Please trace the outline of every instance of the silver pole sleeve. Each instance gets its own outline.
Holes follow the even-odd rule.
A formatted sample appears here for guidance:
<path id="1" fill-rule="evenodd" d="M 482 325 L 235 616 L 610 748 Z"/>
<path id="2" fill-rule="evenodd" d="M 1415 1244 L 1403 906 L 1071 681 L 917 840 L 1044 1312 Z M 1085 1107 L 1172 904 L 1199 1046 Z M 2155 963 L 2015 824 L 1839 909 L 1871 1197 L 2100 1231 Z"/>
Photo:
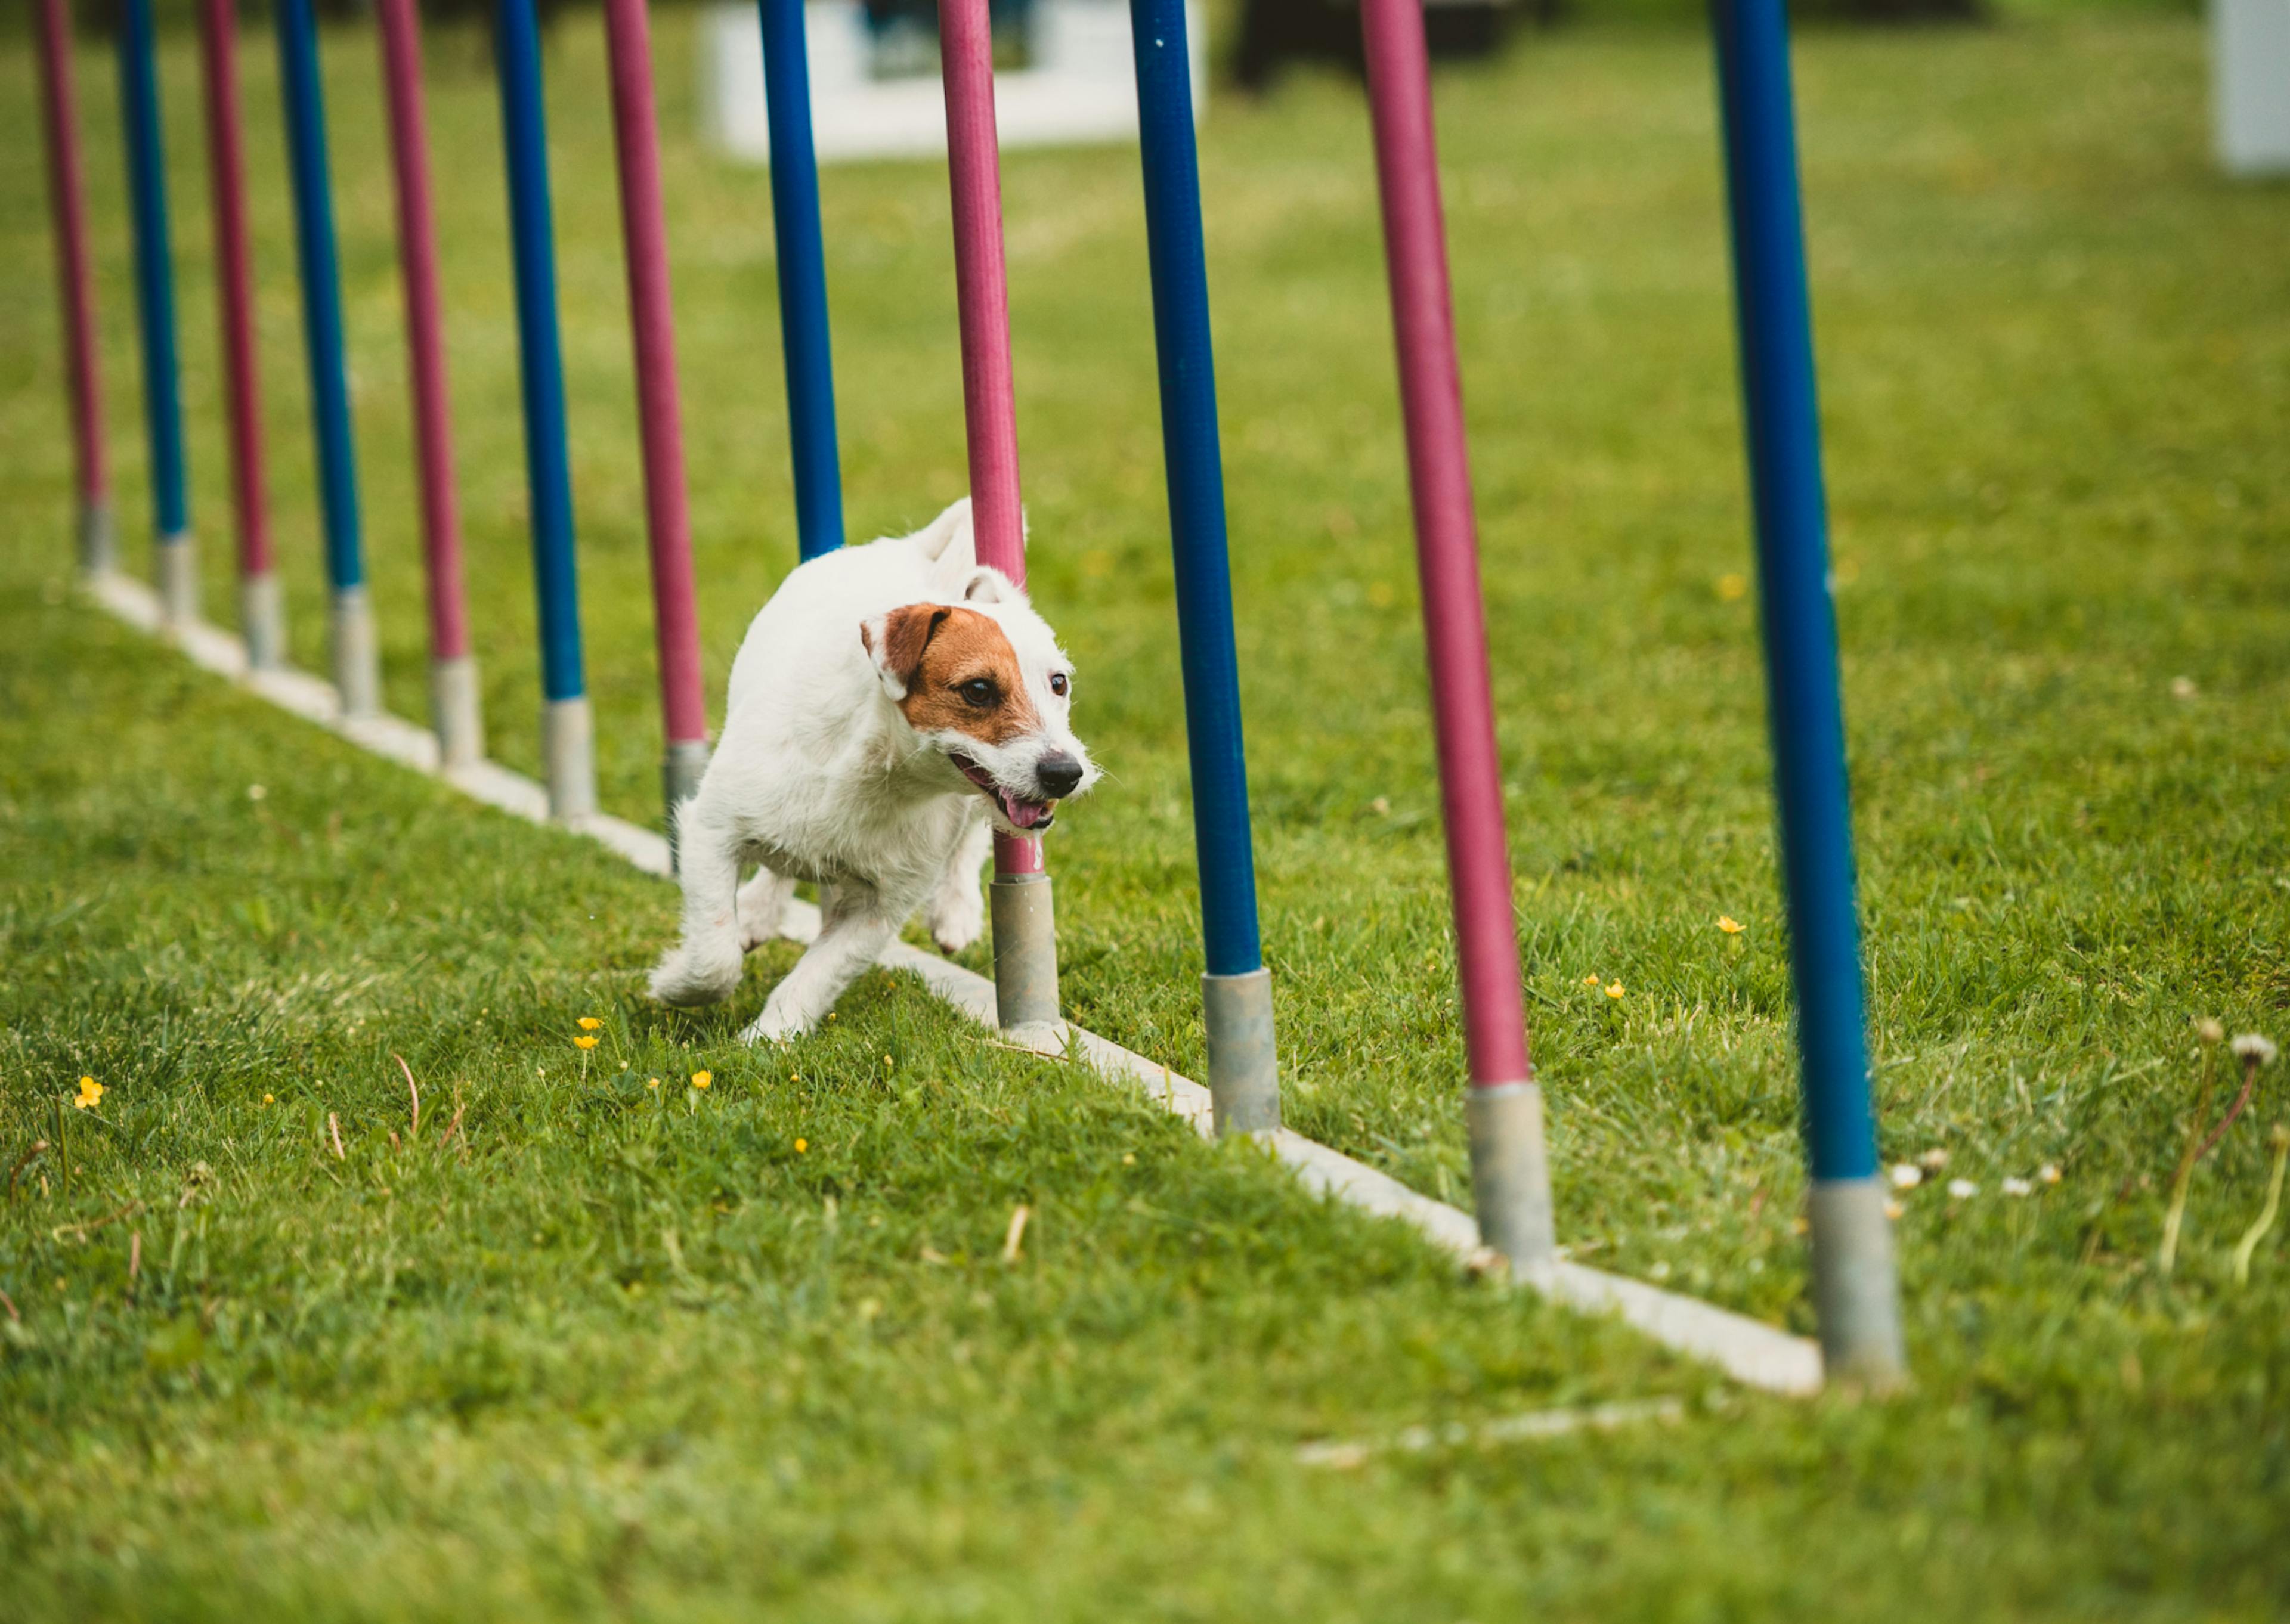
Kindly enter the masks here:
<path id="1" fill-rule="evenodd" d="M 78 563 L 83 574 L 90 579 L 106 574 L 116 567 L 116 532 L 108 502 L 83 500 L 78 510 L 77 529 Z"/>
<path id="2" fill-rule="evenodd" d="M 466 655 L 431 661 L 430 691 L 433 727 L 438 741 L 440 770 L 448 772 L 477 764 L 484 757 L 484 742 L 477 668 L 474 655 Z"/>
<path id="3" fill-rule="evenodd" d="M 709 746 L 703 740 L 670 740 L 662 760 L 662 780 L 667 832 L 672 873 L 677 870 L 679 845 L 679 825 L 682 807 L 697 794 L 709 758 Z"/>
<path id="4" fill-rule="evenodd" d="M 188 531 L 160 537 L 155 551 L 156 584 L 164 621 L 172 627 L 188 626 L 198 620 L 199 588 L 195 540 Z"/>
<path id="5" fill-rule="evenodd" d="M 335 589 L 330 606 L 330 642 L 333 679 L 345 720 L 362 720 L 380 714 L 380 679 L 376 633 L 369 599 L 363 585 Z"/>
<path id="6" fill-rule="evenodd" d="M 1505 1258 L 1517 1273 L 1545 1268 L 1555 1260 L 1555 1239 L 1541 1092 L 1537 1083 L 1526 1081 L 1468 1090 L 1467 1116 L 1475 1199 L 1482 1244 Z"/>
<path id="7" fill-rule="evenodd" d="M 1269 968 L 1235 975 L 1204 974 L 1202 984 L 1214 1123 L 1219 1133 L 1271 1133 L 1280 1127 L 1281 1117 L 1271 983 Z"/>
<path id="8" fill-rule="evenodd" d="M 998 1023 L 1003 1028 L 1056 1024 L 1061 1020 L 1052 883 L 1046 875 L 996 876 L 989 887 L 993 953 Z"/>
<path id="9" fill-rule="evenodd" d="M 1882 1180 L 1873 1178 L 1815 1180 L 1810 1189 L 1808 1212 L 1814 1300 L 1826 1372 L 1830 1379 L 1883 1388 L 1897 1388 L 1908 1376 L 1895 1279 L 1893 1236 Z"/>
<path id="10" fill-rule="evenodd" d="M 238 584 L 240 625 L 250 671 L 269 671 L 281 668 L 285 660 L 283 597 L 279 579 L 272 570 L 241 578 Z"/>
<path id="11" fill-rule="evenodd" d="M 577 822 L 597 811 L 592 714 L 586 695 L 548 701 L 543 713 L 544 756 L 551 820 L 560 822 Z"/>

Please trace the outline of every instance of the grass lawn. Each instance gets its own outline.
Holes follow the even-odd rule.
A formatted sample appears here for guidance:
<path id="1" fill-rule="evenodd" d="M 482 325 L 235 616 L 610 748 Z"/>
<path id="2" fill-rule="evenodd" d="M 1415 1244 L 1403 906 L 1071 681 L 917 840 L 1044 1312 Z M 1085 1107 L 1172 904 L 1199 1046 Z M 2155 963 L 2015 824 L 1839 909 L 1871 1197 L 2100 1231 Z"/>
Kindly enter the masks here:
<path id="1" fill-rule="evenodd" d="M 68 590 L 67 448 L 31 65 L 20 31 L 0 46 L 0 1161 L 57 1140 L 0 1207 L 0 1611 L 13 1618 L 2277 1617 L 2290 1604 L 2290 1244 L 2278 1227 L 2235 1282 L 2230 1254 L 2264 1196 L 2282 1070 L 2193 1181 L 2177 1269 L 2156 1267 L 2199 1068 L 2196 1018 L 2287 1037 L 2285 667 L 2290 666 L 2290 190 L 2229 186 L 2208 156 L 2201 34 L 2190 19 L 2034 15 L 1978 31 L 1813 34 L 1799 52 L 1804 145 L 1884 1151 L 1978 1186 L 1917 1188 L 1898 1220 L 1914 1392 L 1891 1404 L 1782 1404 L 1728 1389 L 1612 1327 L 1459 1280 L 1409 1236 L 1296 1194 L 1248 1151 L 1205 1146 L 1141 1101 L 981 1039 L 910 983 L 875 975 L 826 1032 L 785 1053 L 733 1040 L 789 949 L 760 960 L 733 1006 L 693 1016 L 642 999 L 638 972 L 668 938 L 671 898 L 575 838 L 514 824 L 340 746 L 189 670 Z M 1789 1004 L 1777 908 L 1709 76 L 1692 32 L 1564 32 L 1439 85 L 1518 903 L 1563 1236 L 1576 1256 L 1807 1330 Z M 1205 135 L 1205 180 L 1268 953 L 1277 976 L 1289 1121 L 1417 1186 L 1468 1205 L 1429 744 L 1365 116 L 1356 91 L 1297 80 L 1270 101 L 1216 104 Z M 1110 780 L 1052 840 L 1070 1012 L 1201 1076 L 1199 966 L 1143 251 L 1133 152 L 1013 155 L 1005 166 L 1035 592 L 1081 672 L 1079 720 Z M 765 178 L 691 138 L 690 19 L 662 12 L 667 168 L 710 688 L 793 555 Z M 656 820 L 657 719 L 599 23 L 560 23 L 548 57 L 568 383 L 603 794 L 613 811 Z M 480 36 L 442 33 L 429 65 L 470 579 L 495 753 L 537 768 L 535 659 L 496 115 Z M 855 536 L 925 518 L 963 485 L 947 199 L 928 164 L 829 171 L 825 180 L 848 501 Z M 372 578 L 389 701 L 426 704 L 390 202 L 372 39 L 361 27 L 325 43 Z M 273 53 L 244 50 L 274 495 L 297 660 L 322 670 L 324 612 Z M 164 62 L 196 516 L 212 607 L 228 604 L 228 508 L 194 51 L 171 36 Z M 147 504 L 113 78 L 102 51 L 81 58 L 111 436 L 127 554 L 141 568 Z M 1677 1396 L 1677 1426 L 1381 1459 L 1347 1473 L 1301 1464 L 1298 1444 L 1548 1407 Z"/>

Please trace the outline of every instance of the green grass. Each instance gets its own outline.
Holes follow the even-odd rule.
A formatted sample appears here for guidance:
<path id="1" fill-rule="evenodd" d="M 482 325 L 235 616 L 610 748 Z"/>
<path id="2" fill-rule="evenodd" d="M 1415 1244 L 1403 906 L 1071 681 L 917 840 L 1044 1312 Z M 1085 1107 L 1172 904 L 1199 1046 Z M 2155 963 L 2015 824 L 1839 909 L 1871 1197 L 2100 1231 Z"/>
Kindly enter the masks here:
<path id="1" fill-rule="evenodd" d="M 1943 1148 L 1981 1194 L 1915 1192 L 1899 1224 L 1915 1392 L 1886 1404 L 1710 1402 L 1706 1374 L 1530 1300 L 1472 1287 L 1407 1237 L 1300 1196 L 1249 1156 L 1059 1067 L 992 1048 L 907 981 L 869 977 L 829 1031 L 783 1055 L 732 1043 L 785 951 L 764 955 L 733 1007 L 699 1017 L 648 1005 L 637 973 L 667 938 L 666 891 L 575 839 L 516 825 L 412 780 L 190 671 L 69 600 L 68 485 L 44 204 L 36 164 L 0 164 L 0 1159 L 65 1132 L 0 1211 L 4 1612 L 24 1617 L 2269 1616 L 2290 1601 L 2290 1250 L 2270 1238 L 2246 1288 L 2227 1259 L 2262 1196 L 2280 1073 L 2197 1177 L 2175 1275 L 2152 1260 L 2195 1084 L 2192 1018 L 2285 1034 L 2285 666 L 2290 666 L 2290 192 L 2217 179 L 2208 160 L 2200 32 L 2190 20 L 2028 19 L 1996 29 L 1808 38 L 1798 54 L 1876 1060 L 1887 1160 Z M 1444 76 L 1439 92 L 1523 943 L 1564 1236 L 1577 1255 L 1806 1330 L 1801 1196 L 1708 64 L 1688 35 L 1537 38 L 1500 66 Z M 1461 1074 L 1366 132 L 1355 92 L 1301 79 L 1263 104 L 1223 100 L 1203 159 L 1268 955 L 1278 979 L 1288 1114 L 1296 1126 L 1467 1204 Z M 1112 770 L 1053 841 L 1072 1013 L 1115 1039 L 1199 1075 L 1199 969 L 1135 155 L 1012 155 L 1005 167 L 1022 438 L 1038 597 L 1077 656 L 1084 732 Z M 766 187 L 690 140 L 685 20 L 664 15 L 668 182 L 710 686 L 791 556 Z M 549 54 L 570 402 L 604 793 L 653 820 L 659 747 L 601 45 L 593 17 L 572 17 Z M 961 486 L 964 468 L 943 175 L 926 164 L 836 169 L 826 197 L 846 476 L 854 535 L 925 517 Z M 469 573 L 496 753 L 537 766 L 532 614 L 495 113 L 478 38 L 448 34 L 430 53 Z M 388 195 L 372 44 L 329 36 L 331 110 L 372 579 L 394 708 L 423 714 L 423 639 Z M 244 54 L 274 495 L 300 660 L 324 668 L 315 516 L 271 52 Z M 196 511 L 219 613 L 228 601 L 228 507 L 189 41 L 164 63 Z M 1680 1393 L 1682 1428 L 1421 1456 L 1333 1475 L 1296 1464 L 1314 1438 Z M 100 53 L 81 62 L 121 516 L 132 537 L 145 515 L 112 77 Z M 0 128 L 35 131 L 30 62 L 17 48 L 0 74 Z M 1020 1260 L 1001 1259 L 1011 1210 L 1035 1213 Z M 96 1111 L 60 1107 L 76 1076 L 109 1091 Z"/>

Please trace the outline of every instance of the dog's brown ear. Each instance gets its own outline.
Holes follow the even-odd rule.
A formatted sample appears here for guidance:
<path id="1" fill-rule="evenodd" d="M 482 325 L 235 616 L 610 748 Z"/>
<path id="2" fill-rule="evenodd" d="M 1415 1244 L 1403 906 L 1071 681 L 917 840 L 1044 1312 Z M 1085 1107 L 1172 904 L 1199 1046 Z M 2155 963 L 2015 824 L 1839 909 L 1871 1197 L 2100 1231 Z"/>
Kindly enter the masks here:
<path id="1" fill-rule="evenodd" d="M 861 623 L 861 640 L 872 659 L 885 690 L 893 700 L 904 700 L 919 669 L 931 638 L 953 612 L 944 604 L 916 604 L 899 607 Z"/>

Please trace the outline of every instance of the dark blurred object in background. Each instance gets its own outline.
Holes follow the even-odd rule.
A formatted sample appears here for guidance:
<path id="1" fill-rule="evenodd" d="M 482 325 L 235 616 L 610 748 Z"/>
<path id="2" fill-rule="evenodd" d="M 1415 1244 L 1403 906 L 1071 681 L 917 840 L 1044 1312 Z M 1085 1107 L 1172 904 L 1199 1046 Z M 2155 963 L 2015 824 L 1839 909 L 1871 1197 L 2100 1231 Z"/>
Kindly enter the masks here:
<path id="1" fill-rule="evenodd" d="M 864 0 L 863 9 L 870 40 L 869 69 L 874 77 L 885 80 L 940 73 L 938 0 Z M 990 0 L 989 13 L 994 66 L 1000 71 L 1021 69 L 1032 65 L 1033 0 Z"/>
<path id="2" fill-rule="evenodd" d="M 1703 26 L 1708 0 L 1423 0 L 1429 47 L 1436 60 L 1492 55 L 1520 25 L 1541 28 L 1578 20 Z M 1237 0 L 1242 15 L 1232 70 L 1241 87 L 1256 92 L 1269 87 L 1284 66 L 1296 62 L 1333 63 L 1363 74 L 1357 0 Z M 937 0 L 865 0 L 881 77 L 936 71 L 935 31 Z M 1795 21 L 1884 25 L 1982 21 L 1989 15 L 1987 0 L 1792 0 L 1790 9 Z M 1029 0 L 991 0 L 997 68 L 1024 67 L 1029 58 Z M 481 23 L 488 34 L 497 0 L 418 0 L 421 15 L 431 25 Z M 77 31 L 91 37 L 116 37 L 126 0 L 76 0 L 71 9 Z M 197 0 L 152 0 L 156 22 L 162 31 L 194 27 Z M 372 0 L 311 0 L 320 18 L 331 22 L 371 17 Z M 543 30 L 565 12 L 595 9 L 599 0 L 533 0 Z M 275 0 L 237 0 L 243 27 L 268 28 Z M 1220 33 L 1230 0 L 1208 0 L 1213 31 Z M 656 8 L 709 5 L 715 0 L 647 0 Z M 2190 7 L 2200 0 L 2166 0 Z"/>
<path id="3" fill-rule="evenodd" d="M 1357 0 L 1244 0 L 1234 73 L 1241 87 L 1252 91 L 1264 91 L 1289 62 L 1338 62 L 1356 74 L 1364 74 Z M 1597 0 L 1424 0 L 1428 42 L 1434 59 L 1469 58 L 1494 53 L 1519 24 L 1544 28 L 1574 18 L 1700 22 L 1705 12 L 1701 0 L 1627 0 L 1618 6 Z M 1884 25 L 1984 20 L 1986 0 L 1799 0 L 1790 8 L 1796 20 Z"/>
<path id="4" fill-rule="evenodd" d="M 120 32 L 126 0 L 76 0 L 72 11 L 76 31 L 84 35 L 113 39 Z M 437 25 L 466 20 L 484 22 L 489 31 L 497 0 L 419 0 L 419 9 L 425 22 Z M 311 0 L 316 15 L 324 21 L 368 20 L 372 15 L 372 0 Z M 196 0 L 154 0 L 155 22 L 163 32 L 174 28 L 189 28 L 195 26 Z M 240 0 L 235 10 L 242 28 L 269 28 L 275 7 L 272 0 Z M 554 17 L 594 0 L 534 0 L 536 13 L 544 30 Z"/>
<path id="5" fill-rule="evenodd" d="M 1364 75 L 1359 12 L 1357 0 L 1245 0 L 1235 74 L 1241 86 L 1253 92 L 1268 89 L 1283 66 L 1294 61 L 1332 61 Z M 1494 52 L 1515 21 L 1528 20 L 1545 26 L 1557 19 L 1561 0 L 1425 0 L 1426 34 L 1434 59 L 1480 56 Z"/>

